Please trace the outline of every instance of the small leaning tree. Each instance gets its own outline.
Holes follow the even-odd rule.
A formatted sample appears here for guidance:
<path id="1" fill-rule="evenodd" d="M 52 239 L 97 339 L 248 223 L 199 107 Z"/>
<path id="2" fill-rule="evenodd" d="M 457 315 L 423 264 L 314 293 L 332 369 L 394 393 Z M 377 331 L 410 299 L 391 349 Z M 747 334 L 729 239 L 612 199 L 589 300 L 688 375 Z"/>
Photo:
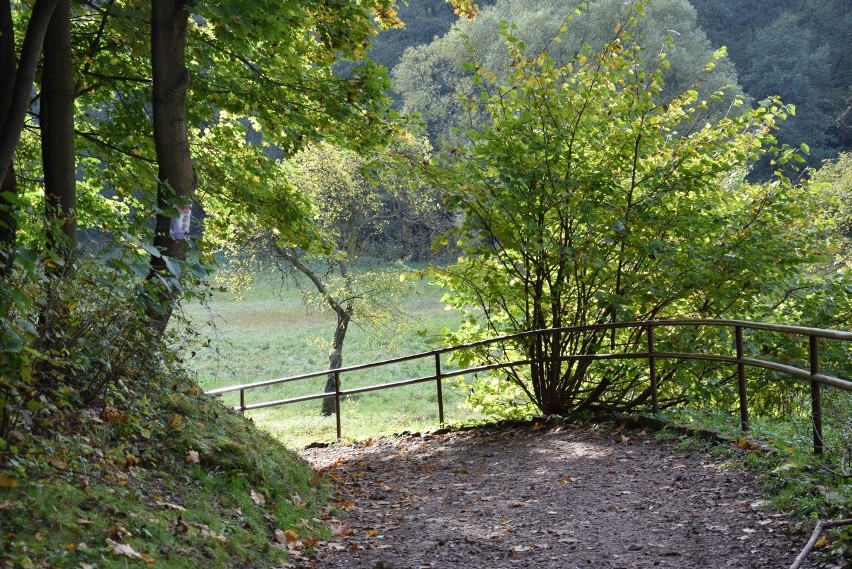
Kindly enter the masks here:
<path id="1" fill-rule="evenodd" d="M 658 53 L 657 71 L 645 71 L 642 48 L 629 32 L 637 22 L 632 18 L 616 28 L 612 38 L 599 53 L 586 48 L 567 63 L 559 65 L 545 52 L 530 57 L 504 24 L 503 32 L 511 58 L 509 77 L 502 80 L 480 68 L 475 75 L 482 95 L 470 104 L 481 105 L 491 118 L 488 127 L 466 133 L 471 143 L 454 149 L 425 168 L 433 183 L 445 189 L 447 205 L 463 219 L 452 236 L 463 252 L 457 263 L 438 272 L 450 302 L 468 316 L 466 324 L 451 338 L 455 343 L 539 329 L 672 317 L 747 316 L 758 291 L 776 290 L 788 275 L 822 255 L 825 240 L 810 220 L 815 203 L 807 190 L 779 174 L 767 184 L 750 184 L 744 178 L 750 164 L 771 152 L 778 163 L 803 160 L 795 151 L 775 145 L 776 123 L 795 110 L 771 98 L 748 110 L 742 98 L 735 98 L 728 114 L 711 123 L 693 120 L 709 105 L 694 88 L 663 98 L 666 52 Z M 628 410 L 649 401 L 650 389 L 646 366 L 631 362 L 564 358 L 572 354 L 597 354 L 615 349 L 640 349 L 644 341 L 637 332 L 608 332 L 543 336 L 515 341 L 497 352 L 468 354 L 470 358 L 491 359 L 521 356 L 534 362 L 528 370 L 514 369 L 505 378 L 491 377 L 474 389 L 474 403 L 491 402 L 524 396 L 545 414 L 567 414 L 584 410 Z M 684 380 L 674 363 L 662 373 L 663 405 L 682 396 Z M 636 2 L 636 15 L 641 18 L 641 4 Z"/>

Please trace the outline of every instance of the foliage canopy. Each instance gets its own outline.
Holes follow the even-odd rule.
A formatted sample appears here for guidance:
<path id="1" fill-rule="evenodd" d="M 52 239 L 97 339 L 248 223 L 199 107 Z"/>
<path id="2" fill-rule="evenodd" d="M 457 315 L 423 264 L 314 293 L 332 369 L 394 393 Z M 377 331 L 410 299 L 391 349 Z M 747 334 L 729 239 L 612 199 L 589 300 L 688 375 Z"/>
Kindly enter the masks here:
<path id="1" fill-rule="evenodd" d="M 508 46 L 509 71 L 498 75 L 479 65 L 474 79 L 481 93 L 474 101 L 491 119 L 487 127 L 466 132 L 473 144 L 453 150 L 427 170 L 433 181 L 447 190 L 447 204 L 464 219 L 453 236 L 464 251 L 457 264 L 439 273 L 451 302 L 468 315 L 468 323 L 453 339 L 466 340 L 542 328 L 672 317 L 733 317 L 749 315 L 756 295 L 782 287 L 785 279 L 808 263 L 826 259 L 827 247 L 819 226 L 812 222 L 818 204 L 811 193 L 779 174 L 768 184 L 752 184 L 743 180 L 749 164 L 771 153 L 779 164 L 804 160 L 790 148 L 776 148 L 774 130 L 794 109 L 770 98 L 747 110 L 741 96 L 734 97 L 734 111 L 709 122 L 701 119 L 710 102 L 727 97 L 722 90 L 704 100 L 694 87 L 671 93 L 665 89 L 666 51 L 649 55 L 658 63 L 649 66 L 644 51 L 631 34 L 637 20 L 630 18 L 598 52 L 589 47 L 562 64 L 544 51 L 531 58 L 509 28 L 502 30 Z M 511 371 L 510 379 L 543 413 L 565 413 L 604 406 L 624 410 L 644 403 L 649 395 L 646 372 L 630 364 L 591 364 L 591 360 L 561 359 L 568 354 L 596 354 L 613 348 L 635 349 L 640 338 L 599 333 L 582 336 L 565 334 L 557 342 L 521 341 L 508 348 L 539 362 L 529 372 Z M 674 382 L 670 381 L 672 400 L 682 395 Z M 664 377 L 676 378 L 674 367 Z"/>

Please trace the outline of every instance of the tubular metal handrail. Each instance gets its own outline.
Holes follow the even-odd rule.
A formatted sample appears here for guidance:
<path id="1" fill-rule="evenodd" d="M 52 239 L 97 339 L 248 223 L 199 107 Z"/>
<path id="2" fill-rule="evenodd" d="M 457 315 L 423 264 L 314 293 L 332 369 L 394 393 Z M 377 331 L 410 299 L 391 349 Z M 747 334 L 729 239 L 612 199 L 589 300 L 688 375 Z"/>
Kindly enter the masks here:
<path id="1" fill-rule="evenodd" d="M 852 332 L 724 319 L 672 319 L 610 323 L 534 330 L 375 362 L 208 390 L 207 394 L 217 396 L 238 391 L 240 404 L 234 408 L 243 412 L 250 410 L 334 397 L 338 440 L 342 434 L 340 406 L 340 397 L 434 381 L 436 385 L 440 424 L 444 423 L 442 380 L 454 377 L 510 367 L 517 367 L 533 364 L 532 360 L 524 359 L 474 366 L 453 370 L 442 370 L 441 357 L 447 354 L 542 335 L 604 331 L 629 328 L 646 332 L 647 338 L 647 351 L 585 354 L 574 354 L 560 357 L 560 361 L 624 359 L 648 359 L 652 407 L 655 413 L 659 411 L 656 360 L 663 359 L 713 361 L 737 365 L 740 420 L 742 432 L 748 431 L 749 416 L 745 367 L 755 367 L 775 371 L 810 382 L 814 448 L 815 453 L 823 452 L 823 441 L 821 407 L 821 386 L 825 385 L 852 392 L 852 381 L 820 373 L 819 339 L 826 339 L 852 342 Z M 699 326 L 734 328 L 736 355 L 662 351 L 656 351 L 655 329 L 660 328 L 695 327 Z M 808 337 L 808 369 L 745 356 L 743 333 L 745 329 L 769 331 Z M 340 376 L 344 374 L 418 360 L 434 358 L 435 374 L 382 384 L 344 390 L 340 390 Z M 245 395 L 247 391 L 292 382 L 333 375 L 335 382 L 335 391 L 318 393 L 285 399 L 246 404 Z"/>

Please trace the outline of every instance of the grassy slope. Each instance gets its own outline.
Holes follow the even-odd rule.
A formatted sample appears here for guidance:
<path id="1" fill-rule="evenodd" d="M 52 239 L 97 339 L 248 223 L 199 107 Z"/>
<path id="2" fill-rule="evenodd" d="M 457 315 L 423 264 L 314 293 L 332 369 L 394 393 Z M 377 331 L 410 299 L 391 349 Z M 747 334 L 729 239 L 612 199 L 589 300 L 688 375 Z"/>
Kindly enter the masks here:
<path id="1" fill-rule="evenodd" d="M 323 480 L 301 460 L 241 417 L 205 397 L 190 382 L 167 379 L 146 387 L 144 396 L 122 385 L 112 395 L 114 405 L 79 416 L 58 414 L 50 432 L 19 445 L 18 456 L 0 475 L 0 567 L 143 567 L 157 565 L 171 568 L 209 566 L 278 567 L 292 549 L 307 547 L 328 533 L 317 519 L 329 493 Z"/>

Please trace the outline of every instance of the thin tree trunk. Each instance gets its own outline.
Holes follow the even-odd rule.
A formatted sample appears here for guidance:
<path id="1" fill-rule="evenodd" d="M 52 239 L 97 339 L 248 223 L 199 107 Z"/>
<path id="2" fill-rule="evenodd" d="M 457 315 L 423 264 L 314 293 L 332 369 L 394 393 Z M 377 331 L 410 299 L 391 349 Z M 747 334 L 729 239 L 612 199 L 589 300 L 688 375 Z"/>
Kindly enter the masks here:
<path id="1" fill-rule="evenodd" d="M 329 370 L 335 370 L 341 368 L 343 363 L 343 347 L 351 316 L 351 311 L 339 306 L 334 310 L 337 314 L 337 326 L 334 334 L 332 347 L 329 353 Z M 331 397 L 323 399 L 322 410 L 323 415 L 328 416 L 335 413 L 335 400 Z M 330 373 L 327 377 L 325 388 L 325 393 L 334 393 L 336 389 L 335 373 Z"/>
<path id="2" fill-rule="evenodd" d="M 337 314 L 337 326 L 334 333 L 332 347 L 329 353 L 329 369 L 334 370 L 342 367 L 343 359 L 343 349 L 345 338 L 353 312 L 351 301 L 341 302 L 330 293 L 318 275 L 296 255 L 284 248 L 274 245 L 275 252 L 310 280 L 328 305 Z M 327 416 L 335 413 L 335 405 L 333 397 L 323 399 L 321 413 Z M 336 389 L 335 373 L 330 373 L 327 377 L 325 387 L 325 393 L 334 393 Z M 348 279 L 348 271 L 345 263 L 339 263 L 339 268 L 343 277 Z"/>
<path id="3" fill-rule="evenodd" d="M 23 127 L 27 109 L 30 103 L 35 72 L 50 19 L 58 0 L 37 0 L 34 5 L 21 50 L 20 63 L 17 62 L 10 0 L 5 0 L 0 7 L 0 128 L 0 213 L 0 258 L 0 275 L 8 274 L 11 267 L 17 231 L 15 200 L 6 198 L 4 194 L 17 195 L 17 186 L 12 161 Z"/>
<path id="4" fill-rule="evenodd" d="M 157 204 L 159 211 L 156 217 L 154 244 L 160 254 L 151 256 L 151 279 L 156 290 L 148 314 L 155 331 L 160 335 L 164 332 L 172 313 L 174 300 L 171 289 L 158 278 L 169 279 L 168 268 L 164 256 L 184 260 L 186 253 L 186 242 L 182 239 L 175 239 L 170 232 L 175 206 L 181 207 L 189 205 L 195 194 L 196 183 L 188 137 L 186 111 L 186 96 L 189 84 L 189 76 L 185 64 L 185 41 L 189 15 L 188 8 L 189 2 L 185 0 L 152 0 L 151 44 L 152 48 L 153 107 L 154 140 L 159 169 L 158 173 Z"/>
<path id="5" fill-rule="evenodd" d="M 74 112 L 75 92 L 71 46 L 70 23 L 70 0 L 60 0 L 51 18 L 44 44 L 44 61 L 39 119 L 42 131 L 41 146 L 44 171 L 45 211 L 49 225 L 48 246 L 56 256 L 69 261 L 76 244 L 76 173 L 74 127 Z M 56 224 L 61 231 L 61 235 L 54 235 Z"/>

